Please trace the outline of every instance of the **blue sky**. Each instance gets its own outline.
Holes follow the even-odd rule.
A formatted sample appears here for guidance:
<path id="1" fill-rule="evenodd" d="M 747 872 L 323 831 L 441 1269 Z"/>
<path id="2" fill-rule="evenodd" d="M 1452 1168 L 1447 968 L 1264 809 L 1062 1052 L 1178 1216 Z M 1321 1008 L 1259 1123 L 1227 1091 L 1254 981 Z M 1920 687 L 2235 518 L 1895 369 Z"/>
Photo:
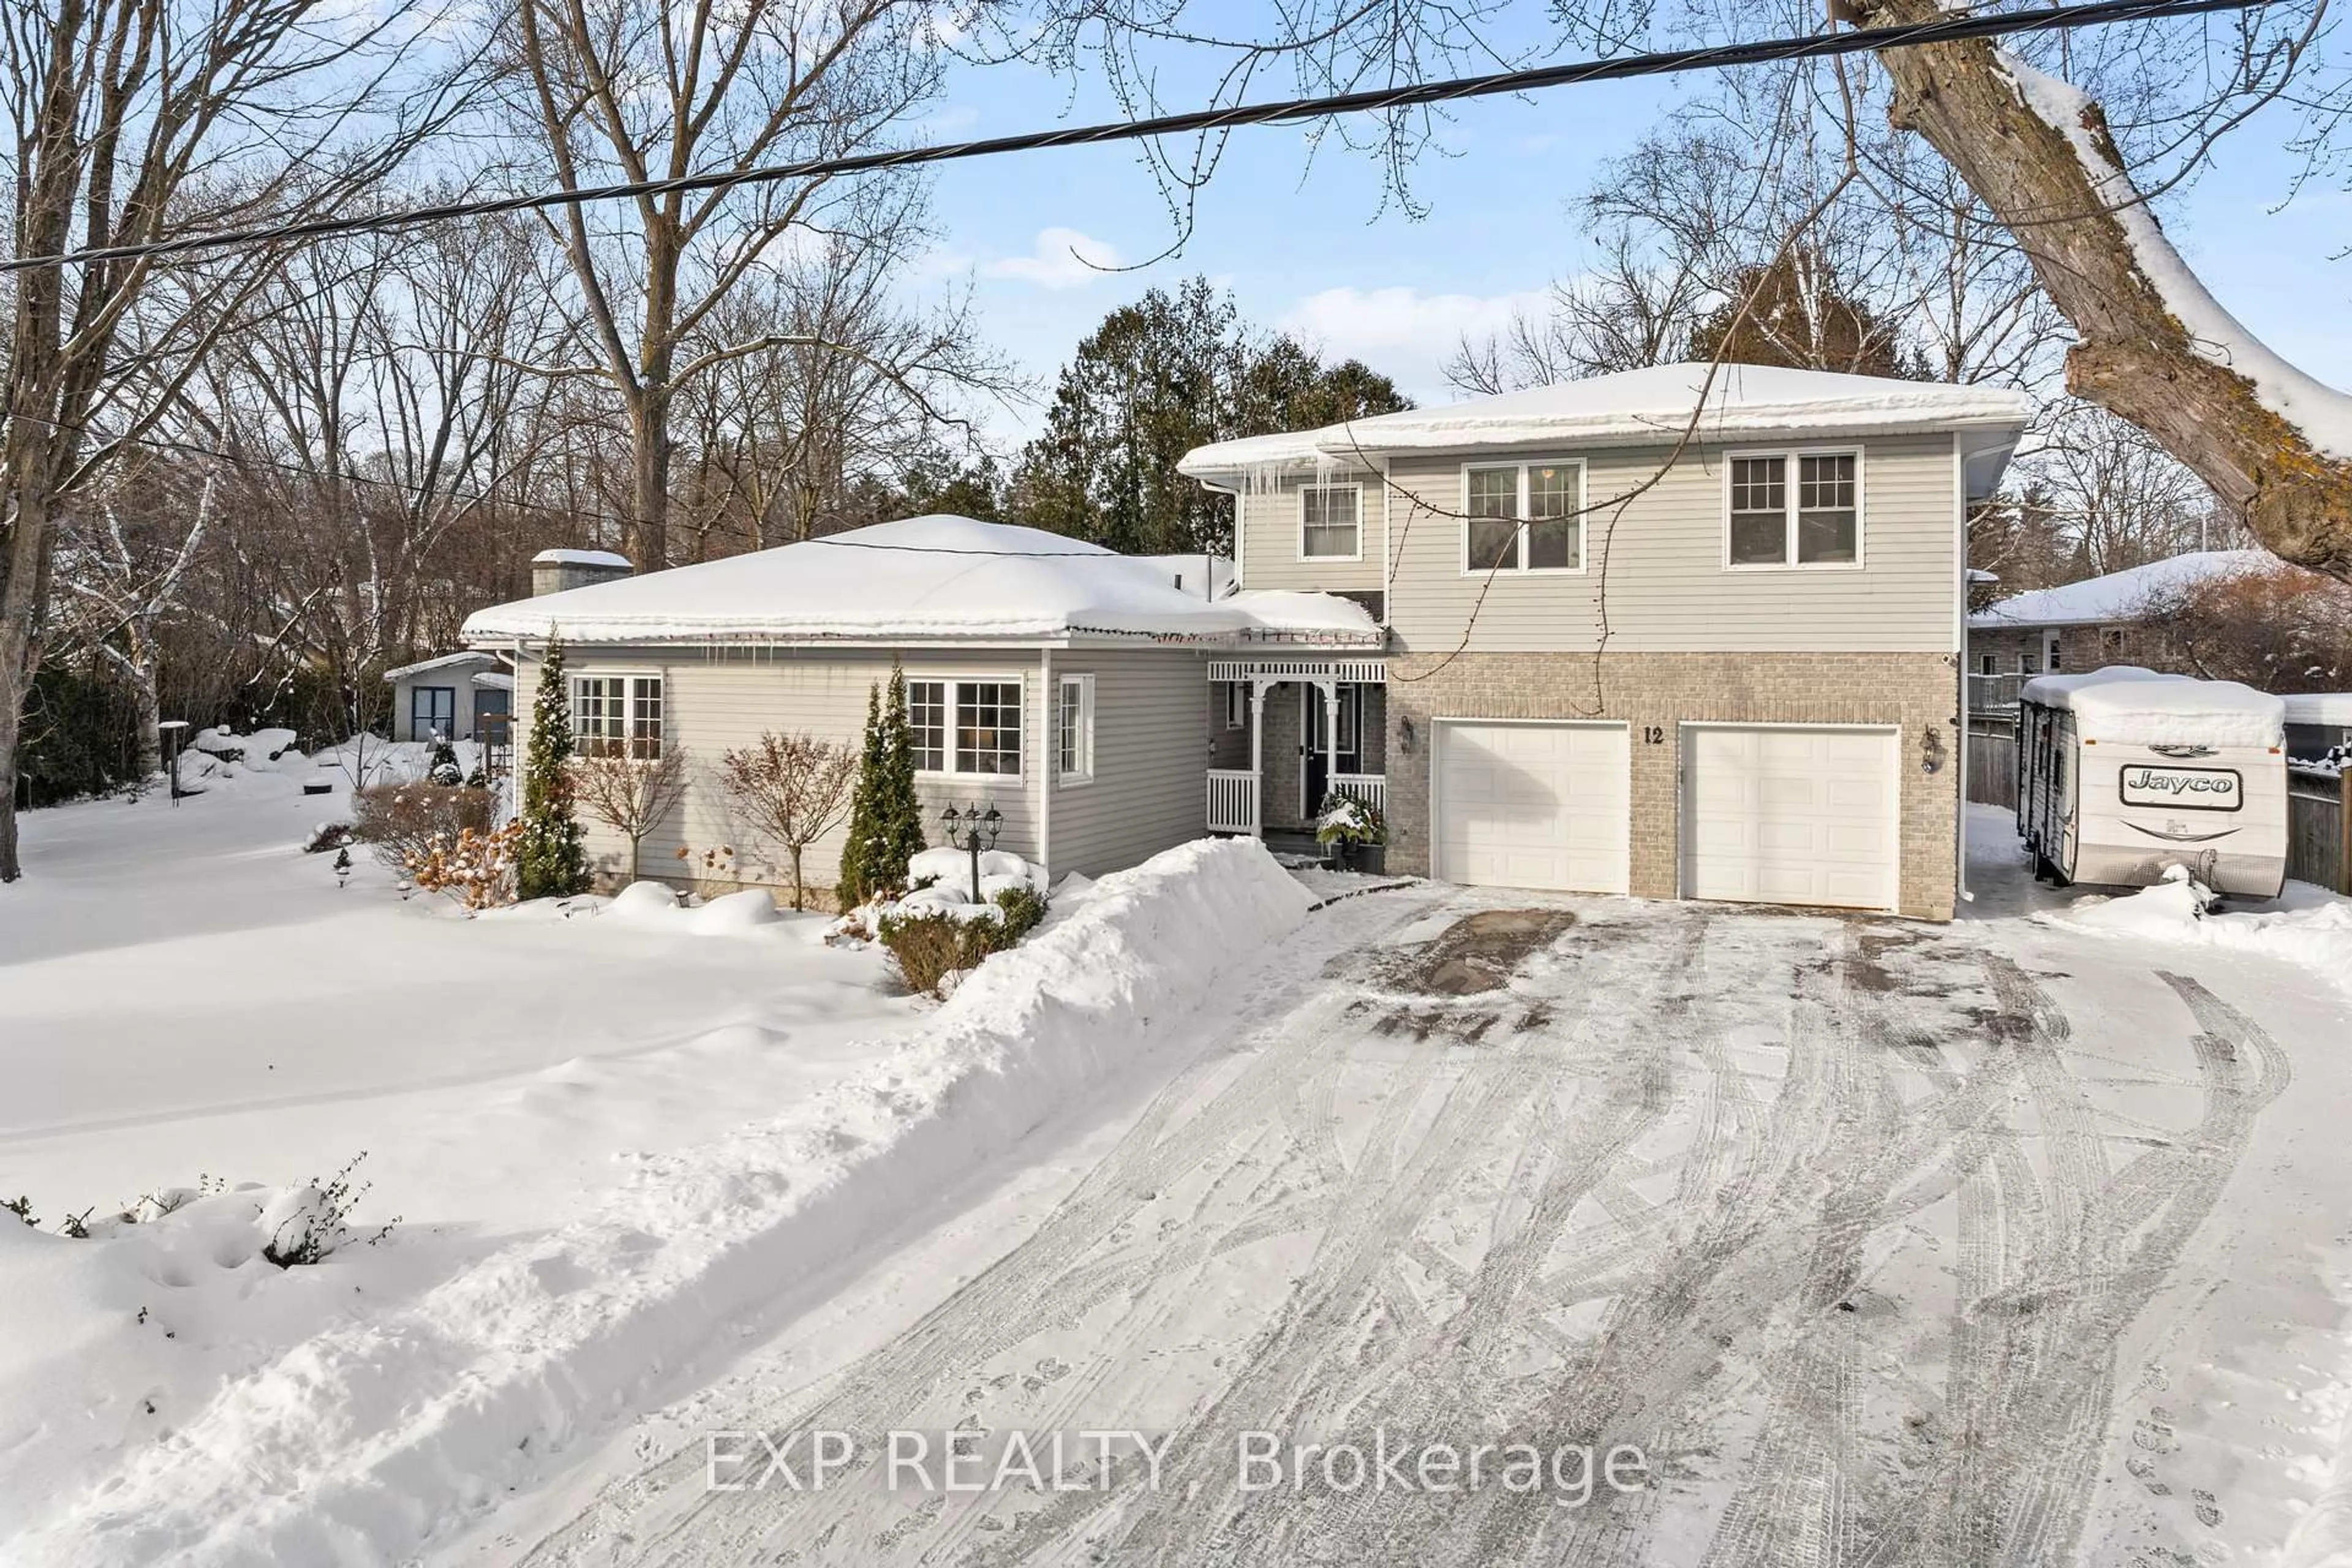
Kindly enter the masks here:
<path id="1" fill-rule="evenodd" d="M 982 332 L 1036 377 L 1045 380 L 1108 310 L 1156 284 L 1202 272 L 1229 289 L 1251 321 L 1291 330 L 1334 355 L 1358 355 L 1425 402 L 1451 399 L 1437 366 L 1463 330 L 1487 331 L 1578 266 L 1582 249 L 1567 208 L 1602 161 L 1630 147 L 1672 100 L 1666 83 L 1612 83 L 1459 106 L 1443 148 L 1422 158 L 1413 179 L 1429 216 L 1416 222 L 1384 201 L 1374 160 L 1328 142 L 1310 160 L 1306 134 L 1291 127 L 1236 132 L 1218 175 L 1200 196 L 1195 231 L 1181 255 L 1132 272 L 1100 274 L 1073 260 L 1073 247 L 1102 262 L 1136 263 L 1167 247 L 1175 231 L 1132 146 L 1064 150 L 945 165 L 937 175 L 934 215 L 943 233 L 929 274 L 971 280 Z M 2308 191 L 2282 209 L 2294 165 L 2281 149 L 2291 127 L 2273 110 L 2234 132 L 2215 166 L 2166 212 L 2168 227 L 2217 296 L 2261 337 L 2324 381 L 2352 388 L 2352 261 L 2332 259 L 2352 234 L 2352 196 L 2337 186 Z M 1104 102 L 1031 67 L 1002 66 L 965 72 L 918 137 L 945 141 L 1117 116 Z M 1035 414 L 992 417 L 998 440 L 1017 440 Z"/>

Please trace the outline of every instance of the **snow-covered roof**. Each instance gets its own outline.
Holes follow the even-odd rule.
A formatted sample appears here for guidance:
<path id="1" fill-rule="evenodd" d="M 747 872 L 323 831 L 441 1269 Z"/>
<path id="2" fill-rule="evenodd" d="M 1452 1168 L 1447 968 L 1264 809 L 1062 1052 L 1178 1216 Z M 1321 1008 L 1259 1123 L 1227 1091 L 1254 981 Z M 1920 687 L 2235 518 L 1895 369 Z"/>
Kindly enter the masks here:
<path id="1" fill-rule="evenodd" d="M 532 558 L 532 564 L 571 564 L 630 570 L 633 564 L 625 555 L 606 551 L 564 548 L 551 548 L 541 552 Z"/>
<path id="2" fill-rule="evenodd" d="M 466 638 L 482 644 L 559 635 L 576 643 L 649 643 L 717 640 L 905 642 L 972 642 L 1099 638 L 1225 641 L 1301 639 L 1377 647 L 1383 634 L 1360 607 L 1325 595 L 1277 595 L 1248 606 L 1179 590 L 1159 559 L 1127 556 L 1061 534 L 942 514 L 886 523 L 772 549 L 541 595 L 478 611 L 465 622 Z"/>
<path id="3" fill-rule="evenodd" d="M 2284 695 L 2285 721 L 2299 724 L 2352 726 L 2352 692 L 2297 693 Z"/>
<path id="4" fill-rule="evenodd" d="M 488 664 L 493 661 L 493 656 L 485 651 L 471 650 L 446 654 L 387 670 L 383 678 L 390 683 L 413 676 L 446 668 L 452 669 L 463 666 Z"/>
<path id="5" fill-rule="evenodd" d="M 2057 587 L 2021 592 L 1970 616 L 1969 626 L 1977 629 L 2096 623 L 2132 619 L 2147 607 L 2151 599 L 2208 581 L 2277 567 L 2278 559 L 2261 549 L 2193 552 Z"/>
<path id="6" fill-rule="evenodd" d="M 1998 387 L 1938 384 L 1742 364 L 1681 363 L 1630 371 L 1450 405 L 1374 416 L 1318 429 L 1242 438 L 1197 447 L 1179 462 L 1180 471 L 1197 479 L 1224 482 L 1388 454 L 1554 444 L 1582 446 L 1651 444 L 1680 438 L 1706 395 L 1694 434 L 1704 442 L 1771 435 L 1934 430 L 1982 426 L 1994 434 L 1990 447 L 2004 454 L 2028 416 L 2024 395 Z"/>
<path id="7" fill-rule="evenodd" d="M 1230 557 L 1195 553 L 1138 557 L 1158 566 L 1168 575 L 1170 580 L 1186 593 L 1214 599 L 1223 597 L 1232 591 L 1235 577 L 1234 563 Z M 1204 573 L 1209 585 L 1204 594 L 1202 584 Z"/>
<path id="8" fill-rule="evenodd" d="M 2283 700 L 2236 682 L 2206 680 L 2119 665 L 2091 671 L 2040 677 L 2025 684 L 2021 700 L 2074 712 L 2078 739 L 2152 745 L 2215 745 L 2276 746 L 2282 743 L 2285 710 Z"/>
<path id="9" fill-rule="evenodd" d="M 515 684 L 514 677 L 511 672 L 501 670 L 481 670 L 471 676 L 470 684 L 477 688 L 493 690 L 512 691 Z"/>

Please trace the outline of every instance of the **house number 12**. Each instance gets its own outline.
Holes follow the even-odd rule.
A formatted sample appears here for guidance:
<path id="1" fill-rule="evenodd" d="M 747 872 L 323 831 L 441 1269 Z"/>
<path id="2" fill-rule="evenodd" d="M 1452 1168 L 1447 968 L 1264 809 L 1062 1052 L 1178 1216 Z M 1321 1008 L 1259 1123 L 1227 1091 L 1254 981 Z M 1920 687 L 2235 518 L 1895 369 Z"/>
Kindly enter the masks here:
<path id="1" fill-rule="evenodd" d="M 1661 726 L 1651 725 L 1643 727 L 1643 738 L 1645 744 L 1663 744 L 1665 738 L 1665 730 Z"/>

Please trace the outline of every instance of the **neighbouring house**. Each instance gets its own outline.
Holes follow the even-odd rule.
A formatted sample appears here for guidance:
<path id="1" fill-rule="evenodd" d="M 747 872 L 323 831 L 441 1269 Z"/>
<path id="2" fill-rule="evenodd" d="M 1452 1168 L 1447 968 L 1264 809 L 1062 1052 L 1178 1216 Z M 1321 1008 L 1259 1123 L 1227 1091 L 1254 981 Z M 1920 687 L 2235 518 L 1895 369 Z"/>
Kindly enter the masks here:
<path id="1" fill-rule="evenodd" d="M 476 650 L 452 653 L 388 670 L 383 678 L 392 687 L 391 739 L 428 742 L 437 737 L 454 741 L 494 740 L 501 737 L 511 700 L 512 675 L 494 653 Z"/>
<path id="2" fill-rule="evenodd" d="M 2285 706 L 2284 739 L 2289 757 L 2295 761 L 2339 763 L 2352 752 L 2352 692 L 2293 693 L 2283 696 Z"/>
<path id="3" fill-rule="evenodd" d="M 465 624 L 466 641 L 514 662 L 518 711 L 529 710 L 547 639 L 562 637 L 575 731 L 586 741 L 686 751 L 691 782 L 683 805 L 645 844 L 646 868 L 678 867 L 685 850 L 699 881 L 780 886 L 789 878 L 781 847 L 761 843 L 740 822 L 715 774 L 724 752 L 754 743 L 763 731 L 806 731 L 857 747 L 871 692 L 898 663 L 906 671 L 922 797 L 933 824 L 949 806 L 999 812 L 1000 847 L 1062 873 L 1103 874 L 1203 834 L 1213 750 L 1234 746 L 1218 681 L 1246 662 L 1295 660 L 1322 668 L 1378 668 L 1382 633 L 1359 605 L 1316 592 L 1213 592 L 1214 565 L 1197 557 L 1135 558 L 1033 529 L 930 515 L 726 559 L 557 591 L 477 612 Z M 814 887 L 834 881 L 843 834 L 838 828 L 809 849 L 804 871 Z M 611 830 L 590 823 L 590 849 L 608 875 L 622 866 L 625 844 Z M 703 876 L 701 856 L 730 848 L 732 869 Z"/>
<path id="4" fill-rule="evenodd" d="M 1226 736 L 1213 750 L 1210 826 L 1253 834 L 1308 819 L 1325 785 L 1346 774 L 1376 785 L 1389 822 L 1388 868 L 1468 883 L 1885 910 L 1948 920 L 1958 885 L 1965 516 L 1999 482 L 2026 419 L 2024 399 L 2008 391 L 1769 368 L 1680 364 L 1204 447 L 1181 459 L 1182 472 L 1235 496 L 1239 597 L 1276 590 L 1351 595 L 1385 632 L 1380 653 L 1238 651 L 1211 667 L 1230 691 Z"/>
<path id="5" fill-rule="evenodd" d="M 1971 708 L 2014 707 L 2021 684 L 2044 672 L 2082 672 L 2122 663 L 2168 673 L 2199 675 L 2151 613 L 2183 593 L 2210 583 L 2277 569 L 2277 558 L 2260 549 L 2192 552 L 2063 585 L 2018 593 L 1969 616 L 1968 660 Z"/>

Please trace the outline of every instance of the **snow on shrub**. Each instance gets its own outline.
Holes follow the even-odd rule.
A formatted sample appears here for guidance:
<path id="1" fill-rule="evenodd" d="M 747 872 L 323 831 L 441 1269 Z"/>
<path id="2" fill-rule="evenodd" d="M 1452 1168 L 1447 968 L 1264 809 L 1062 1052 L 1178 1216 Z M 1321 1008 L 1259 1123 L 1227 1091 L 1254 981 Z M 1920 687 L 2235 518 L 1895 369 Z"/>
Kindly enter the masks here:
<path id="1" fill-rule="evenodd" d="M 512 903 L 516 895 L 516 872 L 523 827 L 518 820 L 485 833 L 467 826 L 454 836 L 436 835 L 406 859 L 402 868 L 419 889 L 446 893 L 471 913 Z"/>
<path id="2" fill-rule="evenodd" d="M 370 786 L 353 791 L 352 837 L 370 846 L 379 862 L 397 873 L 413 876 L 412 866 L 426 858 L 436 847 L 453 843 L 461 833 L 488 834 L 497 810 L 494 792 L 417 783 Z"/>

